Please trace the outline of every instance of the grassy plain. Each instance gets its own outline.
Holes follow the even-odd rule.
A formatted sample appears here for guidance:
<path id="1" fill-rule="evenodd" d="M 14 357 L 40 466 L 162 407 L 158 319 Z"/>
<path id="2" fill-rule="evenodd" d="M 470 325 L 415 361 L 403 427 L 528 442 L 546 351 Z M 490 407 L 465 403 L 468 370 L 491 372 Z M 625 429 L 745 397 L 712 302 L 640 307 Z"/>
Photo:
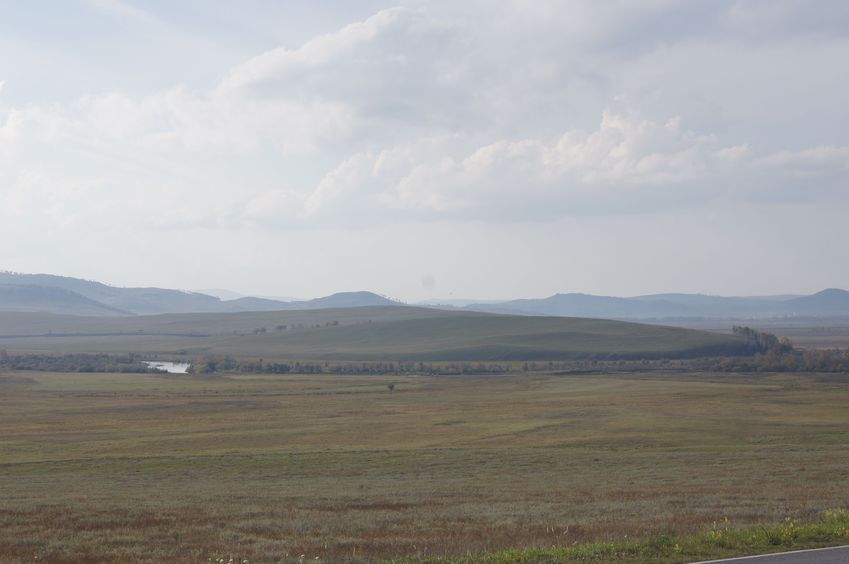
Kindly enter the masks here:
<path id="1" fill-rule="evenodd" d="M 849 380 L 843 375 L 642 374 L 638 376 L 559 376 L 546 374 L 446 377 L 239 376 L 208 378 L 143 375 L 20 373 L 0 375 L 0 556 L 3 561 L 89 562 L 246 560 L 256 562 L 311 560 L 348 561 L 400 558 L 465 557 L 511 549 L 549 549 L 587 542 L 617 543 L 695 533 L 726 517 L 734 527 L 818 517 L 824 509 L 849 506 Z"/>

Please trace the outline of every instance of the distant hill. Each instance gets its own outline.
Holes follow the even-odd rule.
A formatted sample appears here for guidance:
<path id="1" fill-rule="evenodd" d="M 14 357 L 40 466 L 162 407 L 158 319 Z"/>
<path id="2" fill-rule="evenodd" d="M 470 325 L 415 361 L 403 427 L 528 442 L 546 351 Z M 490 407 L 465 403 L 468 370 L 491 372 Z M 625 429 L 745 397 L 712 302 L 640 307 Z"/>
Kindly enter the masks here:
<path id="1" fill-rule="evenodd" d="M 218 306 L 217 311 L 239 312 L 242 311 L 277 311 L 287 309 L 288 303 L 263 298 L 249 297 L 243 297 L 224 301 Z"/>
<path id="2" fill-rule="evenodd" d="M 481 303 L 467 305 L 465 309 L 476 311 L 525 315 L 574 316 L 594 318 L 650 321 L 699 318 L 714 319 L 757 319 L 796 316 L 830 317 L 849 316 L 849 291 L 831 289 L 809 296 L 798 297 L 788 296 L 728 297 L 693 294 L 659 294 L 625 298 L 576 294 L 557 294 L 543 299 L 520 299 L 493 304 Z"/>
<path id="3" fill-rule="evenodd" d="M 205 312 L 218 310 L 222 301 L 215 297 L 197 293 L 157 288 L 119 288 L 93 281 L 45 274 L 24 274 L 0 273 L 0 285 L 23 285 L 66 290 L 111 309 L 116 313 L 145 315 L 174 312 Z M 64 314 L 64 309 L 60 307 L 45 310 Z"/>
<path id="4" fill-rule="evenodd" d="M 216 311 L 227 311 L 231 312 L 246 311 L 269 311 L 302 310 L 359 307 L 390 305 L 403 305 L 398 302 L 385 298 L 371 292 L 341 292 L 324 297 L 308 300 L 283 302 L 264 298 L 248 297 L 225 301 L 220 304 Z"/>
<path id="5" fill-rule="evenodd" d="M 153 315 L 171 313 L 198 313 L 293 310 L 384 305 L 399 305 L 399 303 L 370 292 L 344 292 L 310 300 L 285 302 L 266 298 L 245 297 L 223 300 L 218 297 L 197 292 L 156 288 L 125 288 L 110 286 L 99 282 L 45 274 L 23 274 L 0 272 L 0 288 L 5 288 L 0 301 L 0 311 L 38 311 L 51 313 L 108 316 L 123 315 Z M 26 293 L 22 288 L 30 288 Z"/>
<path id="6" fill-rule="evenodd" d="M 49 312 L 73 315 L 94 316 L 115 316 L 128 315 L 128 312 L 117 309 L 87 298 L 75 292 L 61 288 L 35 285 L 13 284 L 0 284 L 0 311 L 15 312 Z"/>
<path id="7" fill-rule="evenodd" d="M 603 320 L 554 317 L 509 316 L 463 311 L 452 311 L 404 306 L 376 306 L 264 312 L 178 314 L 107 318 L 65 316 L 52 314 L 12 313 L 0 316 L 0 349 L 54 352 L 114 352 L 196 357 L 210 355 L 289 360 L 519 361 L 530 360 L 563 360 L 589 358 L 673 358 L 745 352 L 743 341 L 739 337 L 670 327 Z"/>
<path id="8" fill-rule="evenodd" d="M 51 313 L 105 316 L 138 315 L 153 315 L 175 313 L 230 313 L 256 311 L 284 311 L 360 307 L 406 305 L 368 291 L 343 292 L 308 300 L 284 301 L 266 298 L 244 296 L 226 300 L 205 293 L 159 288 L 122 288 L 82 279 L 44 274 L 21 274 L 0 272 L 0 311 L 38 311 Z M 829 289 L 810 296 L 777 296 L 731 297 L 676 293 L 658 294 L 623 298 L 576 293 L 558 294 L 545 298 L 471 303 L 467 300 L 430 300 L 427 305 L 434 308 L 514 315 L 579 317 L 678 324 L 702 325 L 701 320 L 752 320 L 761 319 L 849 317 L 849 292 L 839 289 Z M 224 290 L 214 290 L 219 295 L 237 296 Z"/>
<path id="9" fill-rule="evenodd" d="M 248 297 L 248 296 L 239 293 L 224 289 L 219 289 L 197 289 L 193 290 L 194 292 L 208 295 L 216 297 L 222 300 L 234 300 L 239 298 Z"/>
<path id="10" fill-rule="evenodd" d="M 664 301 L 646 302 L 625 298 L 598 296 L 583 294 L 556 294 L 548 298 L 542 299 L 521 299 L 490 305 L 484 305 L 483 308 L 496 310 L 501 312 L 510 311 L 535 315 L 575 316 L 580 317 L 611 318 L 637 318 L 672 314 L 681 309 Z M 475 304 L 468 309 L 482 309 L 480 305 Z"/>
<path id="11" fill-rule="evenodd" d="M 819 316 L 842 315 L 849 315 L 849 292 L 841 289 L 827 289 L 810 296 L 805 296 L 792 299 L 783 302 L 782 306 L 787 315 L 815 315 Z"/>
<path id="12" fill-rule="evenodd" d="M 340 308 L 391 305 L 404 305 L 399 302 L 383 297 L 371 292 L 365 291 L 358 292 L 345 292 L 333 294 L 329 296 L 306 301 L 294 302 L 290 302 L 291 307 L 288 309 L 309 309 L 332 308 Z"/>
<path id="13" fill-rule="evenodd" d="M 668 327 L 602 320 L 555 317 L 538 317 L 474 315 L 466 314 L 407 319 L 323 328 L 282 335 L 264 334 L 247 342 L 233 343 L 232 355 L 246 346 L 270 352 L 275 349 L 291 357 L 346 360 L 484 361 L 561 360 L 584 358 L 645 358 L 701 356 L 744 352 L 741 343 L 728 336 Z M 223 342 L 218 350 L 228 350 Z"/>
<path id="14" fill-rule="evenodd" d="M 500 303 L 508 300 L 490 300 L 488 301 L 476 299 L 462 299 L 449 298 L 445 299 L 429 299 L 416 302 L 414 305 L 426 307 L 450 307 L 459 308 L 475 304 L 487 304 L 492 305 Z"/>

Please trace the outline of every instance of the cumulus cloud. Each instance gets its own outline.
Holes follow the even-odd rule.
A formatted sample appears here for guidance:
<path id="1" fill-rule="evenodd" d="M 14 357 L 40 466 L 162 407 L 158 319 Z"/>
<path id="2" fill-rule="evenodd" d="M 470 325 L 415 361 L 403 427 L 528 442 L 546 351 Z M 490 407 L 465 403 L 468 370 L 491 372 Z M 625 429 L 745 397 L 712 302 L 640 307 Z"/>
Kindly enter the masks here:
<path id="1" fill-rule="evenodd" d="M 270 146 L 282 154 L 310 154 L 322 150 L 340 150 L 357 145 L 381 142 L 392 136 L 393 126 L 408 135 L 412 129 L 442 127 L 445 123 L 462 126 L 464 79 L 450 63 L 457 50 L 452 43 L 461 32 L 436 21 L 423 11 L 400 7 L 382 11 L 364 21 L 353 23 L 335 32 L 320 36 L 295 49 L 275 48 L 232 68 L 217 85 L 205 91 L 190 91 L 181 86 L 141 98 L 116 91 L 92 96 L 77 105 L 89 127 L 111 139 L 138 140 L 150 148 L 250 152 Z M 421 125 L 433 119 L 434 126 Z"/>
<path id="2" fill-rule="evenodd" d="M 838 128 L 803 146 L 759 133 L 754 123 L 758 108 L 730 108 L 724 97 L 726 59 L 695 65 L 689 55 L 740 57 L 740 42 L 775 43 L 757 50 L 768 58 L 790 38 L 815 36 L 827 46 L 807 45 L 796 66 L 846 48 L 832 22 L 842 22 L 848 10 L 830 1 L 812 17 L 802 2 L 641 2 L 558 2 L 514 0 L 494 6 L 487 2 L 409 2 L 382 11 L 296 46 L 272 48 L 226 70 L 217 82 L 199 90 L 178 85 L 163 91 L 143 94 L 113 90 L 62 103 L 0 108 L 0 157 L 10 163 L 5 180 L 38 170 L 45 153 L 57 179 L 52 197 L 61 199 L 62 186 L 107 186 L 144 210 L 160 206 L 168 210 L 149 223 L 154 227 L 356 225 L 410 218 L 492 219 L 517 221 L 570 216 L 616 214 L 691 205 L 716 199 L 782 201 L 840 197 L 847 178 L 846 139 Z M 128 19 L 148 18 L 123 2 L 97 0 L 97 6 Z M 690 81 L 713 88 L 709 101 L 703 103 L 683 89 Z M 771 74 L 762 88 L 789 84 L 792 78 Z M 692 122 L 708 105 L 724 118 Z M 787 106 L 756 93 L 763 106 Z M 103 210 L 103 197 L 79 213 Z M 68 187 L 67 209 L 81 205 Z M 763 59 L 744 60 L 753 69 L 764 69 Z M 202 171 L 233 170 L 228 179 Z"/>
<path id="3" fill-rule="evenodd" d="M 217 91 L 206 93 L 191 93 L 181 87 L 170 91 L 141 99 L 136 99 L 117 93 L 110 93 L 94 97 L 84 103 L 89 124 L 104 136 L 120 139 L 136 139 L 146 148 L 166 150 L 178 149 L 192 151 L 231 151 L 242 155 L 270 145 L 283 154 L 293 153 L 300 154 L 314 152 L 319 145 L 344 133 L 350 120 L 350 113 L 343 105 L 317 100 L 298 102 L 285 99 L 260 99 L 231 95 Z"/>
<path id="4" fill-rule="evenodd" d="M 746 145 L 725 145 L 714 135 L 700 135 L 683 127 L 677 117 L 660 124 L 633 114 L 604 113 L 596 131 L 571 130 L 554 139 L 497 140 L 466 153 L 439 151 L 451 142 L 429 140 L 376 153 L 361 153 L 347 159 L 323 178 L 307 200 L 306 213 L 320 217 L 324 213 L 334 216 L 355 209 L 374 216 L 396 217 L 399 212 L 420 216 L 523 220 L 574 215 L 637 212 L 705 202 L 719 198 L 743 200 L 768 194 L 774 202 L 790 199 L 816 200 L 828 192 L 828 186 L 848 180 L 847 147 L 823 147 L 795 152 L 786 151 L 759 157 Z M 808 181 L 804 187 L 797 183 L 801 177 Z"/>
<path id="5" fill-rule="evenodd" d="M 176 285 L 206 287 L 210 275 L 239 286 L 246 276 L 279 287 L 265 292 L 304 295 L 359 286 L 403 294 L 428 274 L 439 280 L 440 292 L 490 292 L 492 297 L 559 291 L 638 291 L 668 290 L 716 291 L 735 280 L 750 290 L 774 266 L 775 290 L 785 292 L 786 265 L 766 250 L 760 264 L 739 253 L 740 240 L 809 262 L 797 272 L 830 286 L 846 275 L 847 256 L 835 245 L 849 201 L 849 132 L 845 129 L 849 83 L 843 70 L 849 57 L 849 5 L 843 1 L 765 0 L 503 0 L 405 0 L 338 4 L 331 18 L 258 4 L 239 8 L 238 23 L 215 3 L 146 6 L 142 12 L 129 0 L 91 0 L 68 7 L 63 34 L 48 26 L 25 28 L 41 15 L 22 2 L 0 24 L 5 84 L 0 92 L 0 233 L 6 241 L 2 268 L 61 271 L 134 284 L 151 275 L 150 261 L 164 266 Z M 526 272 L 547 265 L 530 287 Z M 291 264 L 315 276 L 291 277 Z M 654 267 L 634 275 L 648 259 Z M 692 279 L 716 281 L 697 288 Z M 504 263 L 519 265 L 511 276 Z"/>
<path id="6" fill-rule="evenodd" d="M 65 133 L 71 130 L 73 122 L 64 111 L 36 106 L 5 109 L 0 105 L 0 156 L 10 159 L 18 154 L 25 146 L 45 142 L 53 142 L 62 138 Z"/>
<path id="7" fill-rule="evenodd" d="M 366 19 L 316 37 L 297 48 L 275 47 L 231 68 L 218 83 L 207 89 L 191 90 L 181 86 L 146 96 L 117 92 L 94 94 L 71 110 L 88 118 L 87 126 L 112 139 L 141 140 L 152 148 L 251 152 L 270 145 L 282 153 L 355 152 L 364 148 L 379 150 L 412 139 L 460 131 L 488 136 L 552 134 L 575 122 L 588 125 L 616 94 L 615 73 L 653 51 L 663 51 L 674 43 L 699 44 L 704 37 L 725 41 L 726 34 L 740 40 L 759 15 L 787 12 L 782 29 L 767 35 L 783 40 L 787 33 L 802 32 L 808 27 L 792 25 L 803 6 L 798 2 L 782 1 L 780 10 L 754 9 L 738 2 L 697 2 L 686 4 L 661 0 L 644 3 L 534 2 L 515 1 L 492 6 L 488 3 L 474 2 L 458 6 L 442 2 L 415 3 L 383 10 Z M 102 4 L 111 9 L 125 5 L 111 0 Z"/>

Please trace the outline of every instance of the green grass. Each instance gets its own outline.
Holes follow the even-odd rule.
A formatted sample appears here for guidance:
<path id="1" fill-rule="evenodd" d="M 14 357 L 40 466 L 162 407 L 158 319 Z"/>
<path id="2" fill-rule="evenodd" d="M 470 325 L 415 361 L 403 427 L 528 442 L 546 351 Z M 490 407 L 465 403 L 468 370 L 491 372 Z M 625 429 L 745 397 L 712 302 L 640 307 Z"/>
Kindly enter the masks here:
<path id="1" fill-rule="evenodd" d="M 256 562 L 295 561 L 300 556 L 330 560 L 501 558 L 559 558 L 557 551 L 647 545 L 668 537 L 687 550 L 700 550 L 699 535 L 727 516 L 734 527 L 752 533 L 790 518 L 799 524 L 816 522 L 827 508 L 849 507 L 849 382 L 841 375 L 790 375 L 662 374 L 574 376 L 539 374 L 452 377 L 374 376 L 232 376 L 212 379 L 148 375 L 20 373 L 0 382 L 0 552 L 4 561 L 143 561 L 194 562 L 232 556 Z M 756 545 L 733 541 L 727 552 L 745 552 Z M 634 560 L 654 561 L 639 551 Z"/>
<path id="2" fill-rule="evenodd" d="M 547 549 L 511 550 L 440 560 L 444 562 L 467 563 L 517 564 L 549 562 L 630 562 L 681 563 L 798 550 L 813 549 L 849 543 L 849 512 L 842 509 L 824 511 L 819 518 L 800 523 L 789 517 L 777 524 L 766 524 L 756 527 L 735 528 L 727 518 L 713 523 L 711 527 L 698 533 L 677 537 L 663 534 L 645 539 L 623 542 L 604 542 L 577 544 L 573 546 Z"/>
<path id="3" fill-rule="evenodd" d="M 171 355 L 203 356 L 208 354 L 285 359 L 330 360 L 501 361 L 544 360 L 561 360 L 592 357 L 623 358 L 688 357 L 741 352 L 742 340 L 732 336 L 683 329 L 613 321 L 571 318 L 510 316 L 404 307 L 375 307 L 332 310 L 222 314 L 190 314 L 116 318 L 81 318 L 41 314 L 11 314 L 0 319 L 0 348 L 28 352 L 129 352 Z M 285 325 L 287 330 L 274 330 Z"/>

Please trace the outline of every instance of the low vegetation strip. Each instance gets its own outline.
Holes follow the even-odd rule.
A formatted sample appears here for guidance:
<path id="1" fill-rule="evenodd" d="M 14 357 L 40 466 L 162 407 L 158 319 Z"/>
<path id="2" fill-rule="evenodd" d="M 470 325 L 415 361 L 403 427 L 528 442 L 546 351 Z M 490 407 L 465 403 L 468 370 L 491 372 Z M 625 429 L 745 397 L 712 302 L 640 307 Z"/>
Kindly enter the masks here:
<path id="1" fill-rule="evenodd" d="M 781 346 L 759 350 L 747 355 L 687 358 L 672 358 L 610 359 L 588 358 L 570 360 L 526 361 L 369 361 L 242 358 L 217 355 L 191 356 L 184 354 L 165 355 L 166 359 L 190 364 L 189 373 L 209 375 L 238 374 L 331 374 L 460 375 L 522 373 L 548 371 L 562 375 L 660 372 L 676 373 L 698 371 L 733 373 L 778 372 L 833 373 L 849 373 L 849 350 L 796 350 L 786 339 Z M 0 370 L 42 371 L 49 372 L 132 372 L 139 373 L 155 371 L 133 354 L 51 353 L 12 353 L 0 348 Z M 156 354 L 148 358 L 158 358 Z"/>
<path id="2" fill-rule="evenodd" d="M 783 522 L 752 527 L 734 528 L 727 518 L 714 522 L 710 528 L 689 536 L 658 535 L 647 539 L 615 543 L 607 542 L 577 544 L 573 546 L 549 549 L 511 550 L 430 561 L 460 564 L 470 563 L 515 564 L 554 562 L 622 562 L 645 563 L 682 563 L 768 553 L 842 545 L 849 543 L 849 512 L 843 509 L 825 511 L 820 518 L 806 522 L 800 522 L 788 517 Z M 402 560 L 397 562 L 421 562 L 412 560 Z"/>
<path id="3" fill-rule="evenodd" d="M 13 370 L 26 371 L 61 372 L 146 373 L 155 371 L 139 359 L 132 355 L 82 354 L 10 354 L 4 349 L 0 349 L 0 371 L 9 371 Z"/>

